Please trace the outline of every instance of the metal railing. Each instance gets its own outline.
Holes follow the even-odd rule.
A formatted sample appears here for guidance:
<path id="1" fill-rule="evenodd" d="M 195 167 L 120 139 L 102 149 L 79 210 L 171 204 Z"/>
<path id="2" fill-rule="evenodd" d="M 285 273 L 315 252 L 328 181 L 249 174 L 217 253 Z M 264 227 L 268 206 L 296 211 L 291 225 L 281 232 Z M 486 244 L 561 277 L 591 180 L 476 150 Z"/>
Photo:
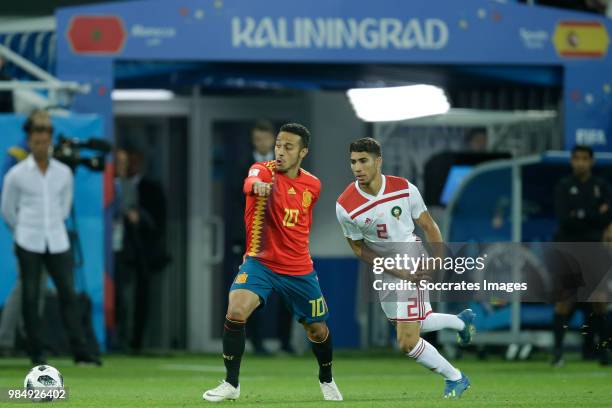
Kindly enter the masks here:
<path id="1" fill-rule="evenodd" d="M 20 81 L 14 80 L 4 81 L 0 81 L 0 90 L 37 89 L 45 89 L 50 91 L 48 97 L 49 105 L 53 106 L 57 106 L 59 101 L 65 96 L 71 97 L 76 93 L 81 93 L 85 94 L 90 92 L 91 88 L 90 84 L 82 84 L 72 81 L 62 81 L 47 72 L 20 55 L 16 53 L 4 45 L 0 44 L 0 56 L 19 67 L 36 79 L 33 81 Z"/>

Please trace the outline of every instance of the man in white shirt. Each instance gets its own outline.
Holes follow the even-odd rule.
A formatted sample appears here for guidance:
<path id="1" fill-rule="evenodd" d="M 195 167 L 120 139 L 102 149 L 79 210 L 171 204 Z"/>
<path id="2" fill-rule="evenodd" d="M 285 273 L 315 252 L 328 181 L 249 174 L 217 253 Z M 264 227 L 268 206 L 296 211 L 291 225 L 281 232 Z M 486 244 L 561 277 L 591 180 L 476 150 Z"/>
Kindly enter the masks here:
<path id="1" fill-rule="evenodd" d="M 371 138 L 363 138 L 352 142 L 349 149 L 351 168 L 356 180 L 349 185 L 338 199 L 336 206 L 337 217 L 346 238 L 355 255 L 372 266 L 375 257 L 398 247 L 397 243 L 413 243 L 399 246 L 418 257 L 424 251 L 419 237 L 414 234 L 415 223 L 423 230 L 428 242 L 436 244 L 439 249 L 443 239 L 437 225 L 430 215 L 416 186 L 401 177 L 383 175 L 381 147 L 377 141 Z M 421 365 L 441 375 L 445 380 L 444 398 L 458 398 L 470 385 L 469 379 L 442 356 L 435 347 L 420 337 L 421 333 L 446 329 L 457 330 L 461 344 L 467 344 L 471 341 L 474 315 L 469 308 L 457 315 L 433 313 L 427 291 L 418 290 L 403 290 L 381 299 L 381 306 L 387 317 L 396 327 L 398 345 L 407 355 Z M 392 282 L 399 282 L 403 279 L 411 279 L 404 271 L 387 270 L 385 279 Z"/>
<path id="2" fill-rule="evenodd" d="M 58 293 L 63 320 L 71 345 L 76 363 L 89 363 L 100 364 L 98 360 L 88 353 L 79 320 L 79 313 L 77 301 L 73 286 L 73 261 L 65 221 L 70 213 L 73 195 L 73 177 L 69 167 L 49 156 L 53 129 L 50 116 L 46 111 L 37 110 L 30 115 L 24 126 L 28 144 L 31 153 L 27 158 L 10 169 L 4 179 L 1 201 L 2 214 L 13 234 L 23 289 L 22 308 L 27 337 L 28 352 L 34 365 L 45 364 L 40 335 L 40 318 L 37 305 L 40 289 L 40 277 L 44 266 L 53 280 Z"/>

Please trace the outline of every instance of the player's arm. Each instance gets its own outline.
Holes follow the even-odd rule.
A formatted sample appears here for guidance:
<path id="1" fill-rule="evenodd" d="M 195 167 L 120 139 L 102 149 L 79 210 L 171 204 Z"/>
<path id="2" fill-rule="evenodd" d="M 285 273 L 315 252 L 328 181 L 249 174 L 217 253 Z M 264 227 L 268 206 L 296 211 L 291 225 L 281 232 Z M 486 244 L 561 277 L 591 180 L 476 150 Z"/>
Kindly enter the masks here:
<path id="1" fill-rule="evenodd" d="M 423 230 L 427 242 L 431 244 L 441 243 L 443 242 L 441 233 L 438 226 L 429 213 L 421 195 L 417 187 L 410 183 L 409 184 L 409 188 L 411 193 L 410 198 L 410 214 L 416 225 L 418 225 Z M 439 244 L 434 246 L 440 246 Z"/>
<path id="2" fill-rule="evenodd" d="M 444 258 L 444 250 L 443 239 L 439 227 L 428 211 L 423 211 L 418 218 L 413 221 L 421 228 L 425 235 L 426 240 L 429 244 L 432 255 L 437 258 Z M 422 270 L 424 278 L 431 277 L 431 271 Z"/>
<path id="3" fill-rule="evenodd" d="M 439 228 L 437 224 L 430 215 L 428 211 L 423 211 L 418 218 L 414 220 L 417 225 L 422 229 L 425 235 L 426 241 L 430 243 L 442 243 L 443 241 L 441 233 Z"/>
<path id="4" fill-rule="evenodd" d="M 347 241 L 356 256 L 361 260 L 370 266 L 374 264 L 374 260 L 380 257 L 380 255 L 371 250 L 364 242 L 364 240 L 353 240 L 347 237 Z M 415 278 L 415 276 L 407 271 L 403 270 L 387 269 L 384 271 L 398 278 L 411 280 Z"/>
<path id="5" fill-rule="evenodd" d="M 411 197 L 411 215 L 416 225 L 422 230 L 425 235 L 425 239 L 430 247 L 431 256 L 438 258 L 443 258 L 445 251 L 443 240 L 439 227 L 428 211 L 420 193 L 417 187 L 411 184 L 410 183 Z M 431 279 L 434 271 L 432 271 L 421 269 L 420 274 L 425 279 Z"/>
<path id="6" fill-rule="evenodd" d="M 259 164 L 255 164 L 249 169 L 249 173 L 244 182 L 243 191 L 246 195 L 253 195 L 265 197 L 270 195 L 272 188 L 272 178 L 269 170 L 265 167 Z"/>
<path id="7" fill-rule="evenodd" d="M 370 265 L 374 264 L 374 260 L 377 256 L 373 251 L 369 250 L 367 246 L 365 245 L 363 240 L 355 240 L 348 238 L 346 238 L 349 245 L 352 250 L 357 257 L 364 262 Z"/>
<path id="8" fill-rule="evenodd" d="M 354 240 L 347 238 L 349 245 L 357 257 L 364 262 L 369 265 L 373 265 L 375 259 L 381 256 L 375 252 L 368 247 L 363 240 Z M 407 271 L 391 269 L 386 269 L 385 271 L 390 274 L 396 277 L 403 279 L 407 279 L 411 278 L 411 274 Z"/>

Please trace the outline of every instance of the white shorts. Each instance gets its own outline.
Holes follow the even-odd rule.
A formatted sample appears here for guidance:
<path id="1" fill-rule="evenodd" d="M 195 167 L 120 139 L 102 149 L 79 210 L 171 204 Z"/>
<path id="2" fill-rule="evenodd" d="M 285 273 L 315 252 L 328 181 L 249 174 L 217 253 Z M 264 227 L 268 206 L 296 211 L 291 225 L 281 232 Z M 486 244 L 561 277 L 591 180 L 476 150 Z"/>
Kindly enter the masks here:
<path id="1" fill-rule="evenodd" d="M 381 301 L 380 304 L 386 316 L 390 321 L 399 322 L 422 321 L 430 314 L 433 312 L 429 300 L 429 294 L 427 290 L 417 290 L 413 291 L 402 292 L 401 301 Z"/>
<path id="2" fill-rule="evenodd" d="M 416 290 L 400 289 L 387 289 L 378 291 L 379 300 L 382 308 L 387 318 L 391 321 L 409 322 L 412 321 L 423 321 L 432 311 L 431 305 L 429 301 L 429 292 L 426 290 L 414 289 Z M 368 242 L 368 246 L 379 256 L 395 257 L 397 255 L 402 255 L 415 258 L 426 257 L 428 253 L 422 242 L 402 242 L 388 243 Z M 383 284 L 400 284 L 406 282 L 399 278 L 385 271 L 382 275 L 376 275 L 374 279 L 382 280 Z M 405 286 L 398 286 L 402 288 Z"/>

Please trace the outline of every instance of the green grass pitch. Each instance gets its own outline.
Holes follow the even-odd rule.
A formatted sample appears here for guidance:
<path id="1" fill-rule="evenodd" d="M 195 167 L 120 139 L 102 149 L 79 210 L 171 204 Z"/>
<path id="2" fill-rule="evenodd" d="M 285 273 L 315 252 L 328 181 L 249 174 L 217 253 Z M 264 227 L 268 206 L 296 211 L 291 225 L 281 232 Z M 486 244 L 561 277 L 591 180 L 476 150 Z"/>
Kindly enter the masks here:
<path id="1" fill-rule="evenodd" d="M 489 361 L 461 360 L 456 365 L 471 377 L 472 387 L 459 401 L 442 400 L 443 382 L 440 376 L 429 372 L 406 357 L 390 353 L 375 356 L 358 353 L 337 353 L 334 363 L 334 376 L 345 398 L 343 403 L 324 403 L 348 407 L 537 407 L 612 407 L 612 367 L 599 367 L 596 363 L 571 361 L 563 368 L 553 369 L 544 360 L 533 362 L 507 362 L 495 359 Z M 53 404 L 68 407 L 198 407 L 214 404 L 201 400 L 202 391 L 216 385 L 225 373 L 219 356 L 185 354 L 171 357 L 105 357 L 103 368 L 89 367 L 76 367 L 68 359 L 50 359 L 49 363 L 62 371 L 69 391 L 69 400 Z M 312 356 L 257 358 L 247 354 L 244 359 L 241 377 L 241 398 L 235 402 L 222 402 L 220 406 L 245 407 L 318 407 L 323 403 L 316 376 L 316 361 Z M 28 359 L 0 359 L 0 385 L 6 393 L 6 388 L 20 387 L 29 366 Z M 13 406 L 3 396 L 0 406 Z"/>

